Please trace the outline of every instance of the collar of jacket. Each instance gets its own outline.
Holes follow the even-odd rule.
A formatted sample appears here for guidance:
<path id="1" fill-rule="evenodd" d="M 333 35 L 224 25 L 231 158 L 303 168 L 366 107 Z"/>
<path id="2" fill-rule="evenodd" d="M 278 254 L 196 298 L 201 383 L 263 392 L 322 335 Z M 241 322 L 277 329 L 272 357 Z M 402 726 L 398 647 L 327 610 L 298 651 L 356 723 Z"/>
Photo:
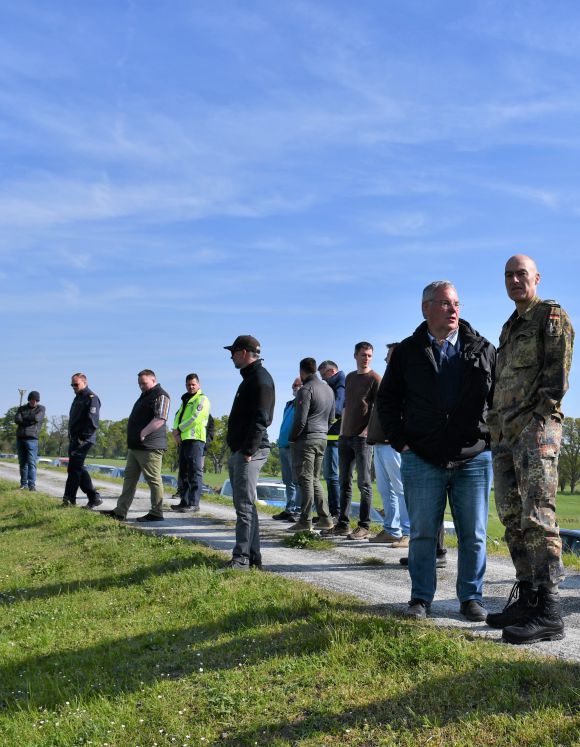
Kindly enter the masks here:
<path id="1" fill-rule="evenodd" d="M 487 342 L 466 320 L 459 319 L 459 333 L 461 341 L 461 357 L 466 358 L 476 357 Z M 424 351 L 431 363 L 436 366 L 428 333 L 428 326 L 426 320 L 413 332 L 413 337 L 417 343 Z"/>
<path id="2" fill-rule="evenodd" d="M 516 308 L 508 321 L 512 321 L 516 319 L 521 318 L 528 320 L 532 318 L 533 313 L 538 305 L 538 304 L 542 303 L 541 299 L 536 295 L 530 302 L 530 303 L 524 311 L 523 313 L 519 314 Z"/>
<path id="3" fill-rule="evenodd" d="M 246 378 L 254 373 L 256 369 L 261 367 L 262 363 L 262 359 L 260 358 L 254 361 L 243 368 L 240 369 L 240 373 L 243 378 Z"/>
<path id="4" fill-rule="evenodd" d="M 195 398 L 200 395 L 204 395 L 201 389 L 200 388 L 197 392 L 192 395 L 190 395 L 187 391 L 186 393 L 182 395 L 181 399 L 184 405 L 185 405 Z"/>
<path id="5" fill-rule="evenodd" d="M 345 376 L 344 371 L 340 370 L 335 374 L 325 380 L 328 385 L 334 390 L 340 384 L 344 385 L 345 381 Z"/>

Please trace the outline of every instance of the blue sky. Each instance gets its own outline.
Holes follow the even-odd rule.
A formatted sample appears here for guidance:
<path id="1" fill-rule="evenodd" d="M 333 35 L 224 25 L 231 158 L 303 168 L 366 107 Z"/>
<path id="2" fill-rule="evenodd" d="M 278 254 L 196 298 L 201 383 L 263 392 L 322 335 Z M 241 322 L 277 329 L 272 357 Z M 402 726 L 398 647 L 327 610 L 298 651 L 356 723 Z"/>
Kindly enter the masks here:
<path id="1" fill-rule="evenodd" d="M 521 251 L 535 257 L 542 275 L 541 296 L 558 300 L 580 327 L 580 302 L 577 289 L 580 215 L 580 8 L 576 2 L 519 1 L 313 0 L 187 0 L 0 1 L 3 32 L 0 39 L 0 305 L 4 340 L 0 413 L 18 402 L 18 388 L 39 389 L 49 415 L 67 414 L 71 402 L 70 374 L 82 369 L 101 398 L 103 418 L 125 418 L 138 395 L 136 372 L 150 366 L 175 400 L 182 394 L 184 374 L 196 370 L 218 416 L 228 412 L 240 378 L 223 347 L 243 332 L 257 336 L 278 389 L 274 439 L 300 357 L 334 358 L 345 371 L 353 369 L 353 343 L 366 338 L 376 346 L 375 369 L 383 373 L 384 343 L 407 336 L 420 323 L 420 290 L 433 279 L 452 279 L 465 306 L 462 315 L 493 342 L 513 307 L 503 287 L 503 267 L 509 255 Z M 580 418 L 580 388 L 575 364 L 564 410 Z"/>

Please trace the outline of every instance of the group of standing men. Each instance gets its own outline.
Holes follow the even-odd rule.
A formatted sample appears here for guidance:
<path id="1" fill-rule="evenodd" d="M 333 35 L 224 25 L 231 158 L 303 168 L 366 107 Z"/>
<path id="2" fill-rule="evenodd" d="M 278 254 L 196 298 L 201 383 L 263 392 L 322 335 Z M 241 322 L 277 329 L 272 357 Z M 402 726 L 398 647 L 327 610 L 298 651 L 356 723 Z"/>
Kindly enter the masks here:
<path id="1" fill-rule="evenodd" d="M 424 288 L 421 305 L 424 320 L 410 337 L 390 346 L 384 378 L 370 368 L 374 347 L 364 340 L 355 346 L 356 370 L 345 376 L 330 359 L 317 366 L 313 358 L 301 359 L 293 398 L 285 407 L 280 446 L 288 498 L 287 509 L 276 517 L 292 521 L 289 531 L 311 530 L 313 504 L 323 534 L 352 540 L 389 541 L 409 549 L 408 566 L 412 582 L 408 616 L 426 618 L 435 595 L 444 511 L 449 500 L 458 540 L 457 594 L 462 616 L 503 629 L 503 640 L 516 644 L 564 637 L 558 590 L 564 572 L 554 503 L 558 484 L 557 466 L 562 430 L 561 400 L 567 390 L 574 335 L 568 316 L 555 301 L 541 301 L 535 293 L 541 277 L 532 258 L 515 254 L 505 265 L 505 286 L 516 308 L 502 329 L 498 350 L 461 317 L 457 290 L 450 281 L 435 281 Z M 231 451 L 228 466 L 237 518 L 236 543 L 228 567 L 239 571 L 262 566 L 256 498 L 257 479 L 269 453 L 267 427 L 271 425 L 275 400 L 274 383 L 260 359 L 261 344 L 251 335 L 242 335 L 226 348 L 242 377 L 229 418 L 227 441 Z M 137 521 L 162 521 L 161 457 L 167 446 L 166 422 L 171 400 L 148 368 L 137 375 L 142 394 L 135 404 L 128 421 L 128 452 L 123 489 L 115 509 L 104 513 L 118 520 L 125 520 L 141 471 L 151 489 L 151 511 Z M 195 374 L 190 374 L 172 432 L 180 447 L 180 471 L 184 489 L 176 511 L 196 506 L 210 405 Z M 84 466 L 84 458 L 95 439 L 100 403 L 82 373 L 71 377 L 75 395 L 70 418 L 69 472 L 63 502 L 74 503 L 79 486 L 88 495 L 90 507 L 102 503 Z M 493 476 L 497 508 L 516 572 L 516 583 L 502 612 L 489 614 L 483 605 L 488 505 Z M 385 468 L 381 478 L 393 500 L 384 504 L 392 508 L 379 537 L 369 538 L 372 497 L 371 467 L 373 442 L 378 445 L 375 463 Z M 20 442 L 39 425 L 38 394 L 17 412 Z M 361 499 L 358 527 L 350 529 L 353 471 L 356 466 Z M 22 472 L 22 487 L 34 488 L 34 474 Z M 368 437 L 373 416 L 381 435 Z M 323 466 L 328 488 L 328 500 L 320 483 Z"/>
<path id="2" fill-rule="evenodd" d="M 381 379 L 370 367 L 373 348 L 364 341 L 355 347 L 356 370 L 346 376 L 344 406 L 338 441 L 340 504 L 333 526 L 329 526 L 330 511 L 319 482 L 326 430 L 333 421 L 335 402 L 316 377 L 314 359 L 303 359 L 300 364 L 301 388 L 295 386 L 294 412 L 289 440 L 292 444 L 293 477 L 303 495 L 299 519 L 287 510 L 275 517 L 295 522 L 288 531 L 310 530 L 313 495 L 323 535 L 384 542 L 409 549 L 408 564 L 412 586 L 407 615 L 417 618 L 427 617 L 436 591 L 444 510 L 449 500 L 458 540 L 458 570 L 456 588 L 462 616 L 503 630 L 503 641 L 516 644 L 559 639 L 565 634 L 557 588 L 564 576 L 555 506 L 562 421 L 561 401 L 567 389 L 574 334 L 569 318 L 556 301 L 542 301 L 535 293 L 541 278 L 533 259 L 515 254 L 505 265 L 505 286 L 517 308 L 502 329 L 498 350 L 461 317 L 457 290 L 450 281 L 436 281 L 424 288 L 421 305 L 424 321 L 409 338 L 390 346 L 386 375 Z M 516 582 L 503 611 L 489 614 L 483 605 L 483 583 L 486 567 L 486 533 L 490 490 L 494 478 L 497 509 L 516 572 Z M 377 477 L 384 467 L 386 520 L 379 536 L 369 538 L 369 514 L 372 500 L 370 443 L 374 443 Z M 353 465 L 356 463 L 361 502 L 358 526 L 350 530 Z M 375 412 L 382 435 L 369 437 Z"/>

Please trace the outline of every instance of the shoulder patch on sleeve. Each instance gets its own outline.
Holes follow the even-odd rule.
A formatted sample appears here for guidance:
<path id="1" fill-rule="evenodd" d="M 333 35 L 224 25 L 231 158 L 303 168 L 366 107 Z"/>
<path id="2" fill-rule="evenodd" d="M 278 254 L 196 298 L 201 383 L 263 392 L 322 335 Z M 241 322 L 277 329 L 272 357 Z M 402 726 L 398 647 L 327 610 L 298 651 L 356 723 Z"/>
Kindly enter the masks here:
<path id="1" fill-rule="evenodd" d="M 96 409 L 98 408 L 94 407 L 91 407 L 90 409 L 90 413 L 92 414 L 96 413 Z"/>
<path id="2" fill-rule="evenodd" d="M 549 306 L 549 312 L 546 321 L 545 330 L 547 335 L 552 336 L 559 336 L 562 332 L 562 310 L 559 304 L 554 301 L 549 300 L 543 302 Z"/>

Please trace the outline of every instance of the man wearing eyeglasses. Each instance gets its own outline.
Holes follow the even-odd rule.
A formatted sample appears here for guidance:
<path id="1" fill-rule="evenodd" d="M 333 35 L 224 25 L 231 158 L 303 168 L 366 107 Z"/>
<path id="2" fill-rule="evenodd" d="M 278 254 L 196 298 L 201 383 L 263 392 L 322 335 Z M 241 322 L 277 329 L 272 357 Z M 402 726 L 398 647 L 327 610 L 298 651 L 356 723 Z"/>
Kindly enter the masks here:
<path id="1" fill-rule="evenodd" d="M 510 257 L 505 268 L 505 284 L 508 296 L 515 304 L 515 310 L 503 327 L 498 350 L 497 376 L 492 409 L 487 418 L 492 437 L 495 497 L 499 517 L 506 529 L 505 536 L 515 568 L 517 579 L 503 612 L 489 614 L 486 621 L 491 627 L 503 629 L 502 640 L 512 644 L 524 644 L 542 640 L 558 640 L 564 638 L 564 625 L 561 615 L 558 587 L 564 576 L 561 554 L 561 541 L 555 512 L 558 481 L 558 467 L 563 417 L 561 401 L 568 388 L 568 374 L 571 366 L 574 332 L 569 317 L 556 301 L 543 301 L 535 294 L 541 278 L 533 259 L 521 254 Z"/>
<path id="2" fill-rule="evenodd" d="M 225 349 L 230 351 L 233 364 L 240 372 L 242 380 L 236 393 L 228 421 L 227 443 L 232 453 L 228 461 L 229 474 L 236 514 L 236 543 L 227 569 L 246 571 L 252 568 L 261 569 L 262 565 L 259 532 L 259 521 L 255 504 L 257 481 L 261 470 L 267 459 L 270 449 L 267 430 L 272 421 L 275 402 L 275 391 L 273 379 L 262 365 L 260 356 L 261 348 L 259 341 L 251 335 L 240 335 Z"/>
<path id="3" fill-rule="evenodd" d="M 91 509 L 101 504 L 102 500 L 94 487 L 89 473 L 84 464 L 89 451 L 96 441 L 96 434 L 99 424 L 100 408 L 101 404 L 99 398 L 88 386 L 87 378 L 84 373 L 75 373 L 71 378 L 71 386 L 75 394 L 70 410 L 68 427 L 69 435 L 68 465 L 67 470 L 68 474 L 64 492 L 63 505 L 76 505 L 76 498 L 79 487 L 88 497 L 87 508 Z"/>
<path id="4" fill-rule="evenodd" d="M 470 621 L 484 621 L 487 613 L 482 604 L 482 589 L 486 563 L 486 533 L 489 495 L 492 477 L 489 433 L 483 417 L 491 401 L 495 362 L 495 347 L 458 316 L 460 306 L 456 289 L 450 281 L 434 281 L 423 290 L 422 311 L 425 321 L 395 349 L 377 395 L 377 408 L 381 424 L 390 443 L 401 455 L 401 471 L 410 521 L 409 570 L 412 582 L 411 599 L 405 614 L 415 618 L 425 618 L 429 612 L 436 588 L 436 556 L 438 531 L 443 518 L 448 494 L 458 539 L 458 572 L 456 588 L 460 604 L 460 614 Z"/>

